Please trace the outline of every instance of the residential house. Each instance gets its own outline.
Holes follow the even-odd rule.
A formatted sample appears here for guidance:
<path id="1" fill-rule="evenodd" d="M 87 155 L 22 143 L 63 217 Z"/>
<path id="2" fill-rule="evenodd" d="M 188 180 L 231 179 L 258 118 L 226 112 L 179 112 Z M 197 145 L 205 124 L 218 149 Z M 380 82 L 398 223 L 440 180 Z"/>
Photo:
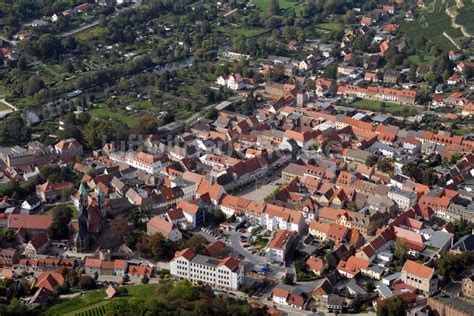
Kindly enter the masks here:
<path id="1" fill-rule="evenodd" d="M 36 186 L 36 193 L 41 202 L 51 203 L 56 201 L 61 198 L 64 199 L 69 196 L 74 188 L 73 184 L 69 182 L 55 183 L 51 183 L 47 181 L 47 182 Z"/>
<path id="2" fill-rule="evenodd" d="M 147 223 L 147 234 L 150 235 L 157 233 L 162 234 L 168 240 L 176 242 L 182 239 L 182 235 L 176 226 L 172 223 L 167 221 L 159 216 L 153 216 Z"/>
<path id="3" fill-rule="evenodd" d="M 59 157 L 62 162 L 68 162 L 77 160 L 82 156 L 83 152 L 83 146 L 76 139 L 72 138 L 70 139 L 62 140 L 56 144 L 54 146 L 56 153 Z"/>

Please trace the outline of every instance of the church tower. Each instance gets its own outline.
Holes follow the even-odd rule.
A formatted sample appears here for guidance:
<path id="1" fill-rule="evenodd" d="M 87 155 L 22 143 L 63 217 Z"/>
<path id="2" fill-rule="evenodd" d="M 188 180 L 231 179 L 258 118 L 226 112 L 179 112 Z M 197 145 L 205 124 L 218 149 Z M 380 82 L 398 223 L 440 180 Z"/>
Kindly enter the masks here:
<path id="1" fill-rule="evenodd" d="M 75 241 L 76 247 L 78 251 L 82 250 L 87 249 L 89 242 L 89 229 L 88 206 L 88 193 L 84 186 L 82 182 L 79 189 L 80 200 L 79 207 L 78 231 L 75 237 Z"/>
<path id="2" fill-rule="evenodd" d="M 105 218 L 106 214 L 104 197 L 104 193 L 101 186 L 99 184 L 96 192 L 97 210 L 99 214 L 102 218 Z"/>

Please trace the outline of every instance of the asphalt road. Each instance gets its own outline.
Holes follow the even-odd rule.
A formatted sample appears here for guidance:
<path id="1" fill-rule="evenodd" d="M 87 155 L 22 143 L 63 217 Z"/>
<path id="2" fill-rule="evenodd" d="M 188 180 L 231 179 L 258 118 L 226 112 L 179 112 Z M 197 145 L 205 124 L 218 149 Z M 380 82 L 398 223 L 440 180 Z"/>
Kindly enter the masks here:
<path id="1" fill-rule="evenodd" d="M 245 257 L 247 261 L 248 261 L 255 265 L 264 265 L 266 264 L 265 257 L 252 254 L 248 250 L 244 248 L 242 243 L 240 241 L 240 236 L 243 234 L 236 232 L 230 232 L 230 236 L 229 238 L 231 246 L 234 250 Z"/>

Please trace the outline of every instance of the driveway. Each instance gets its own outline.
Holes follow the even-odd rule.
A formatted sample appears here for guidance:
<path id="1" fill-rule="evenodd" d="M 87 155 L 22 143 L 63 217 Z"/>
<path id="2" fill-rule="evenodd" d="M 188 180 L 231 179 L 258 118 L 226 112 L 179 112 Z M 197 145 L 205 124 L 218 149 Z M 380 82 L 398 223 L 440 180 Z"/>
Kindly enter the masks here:
<path id="1" fill-rule="evenodd" d="M 255 265 L 264 265 L 266 264 L 265 257 L 263 256 L 258 256 L 251 253 L 246 249 L 243 247 L 241 241 L 240 243 L 240 238 L 241 234 L 237 232 L 230 232 L 229 237 L 230 243 L 232 248 L 237 252 L 246 258 L 246 260 Z"/>

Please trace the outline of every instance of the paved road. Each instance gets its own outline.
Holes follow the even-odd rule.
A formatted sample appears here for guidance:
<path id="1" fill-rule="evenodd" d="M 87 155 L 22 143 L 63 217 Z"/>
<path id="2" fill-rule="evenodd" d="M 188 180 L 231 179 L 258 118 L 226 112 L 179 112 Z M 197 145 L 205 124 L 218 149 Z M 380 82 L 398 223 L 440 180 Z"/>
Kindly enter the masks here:
<path id="1" fill-rule="evenodd" d="M 237 232 L 230 232 L 230 236 L 229 240 L 231 245 L 234 250 L 245 257 L 247 261 L 248 261 L 255 265 L 262 265 L 266 264 L 264 256 L 260 256 L 252 254 L 243 247 L 241 241 L 240 243 L 240 238 L 241 234 Z"/>

